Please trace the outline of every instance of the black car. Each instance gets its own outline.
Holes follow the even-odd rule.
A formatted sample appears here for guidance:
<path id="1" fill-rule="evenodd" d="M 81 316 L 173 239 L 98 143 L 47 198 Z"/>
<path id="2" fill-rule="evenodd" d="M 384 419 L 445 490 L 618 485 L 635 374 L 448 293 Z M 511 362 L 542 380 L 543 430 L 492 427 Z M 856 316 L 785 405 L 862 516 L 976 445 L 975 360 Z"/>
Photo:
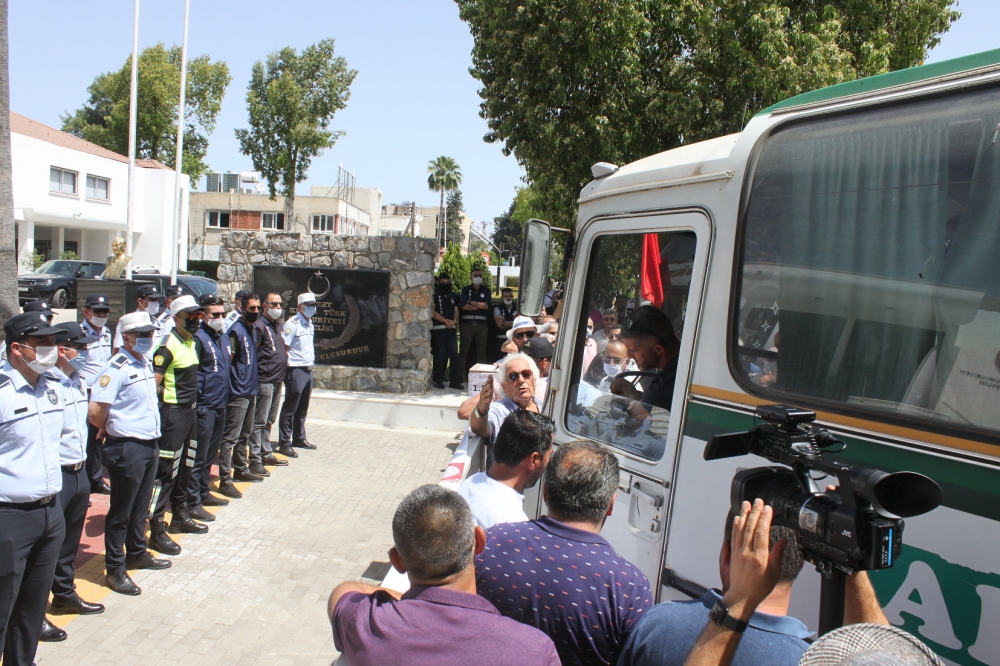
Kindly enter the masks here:
<path id="1" fill-rule="evenodd" d="M 211 294 L 217 293 L 217 282 L 206 277 L 191 275 L 178 275 L 177 283 L 184 288 L 186 292 L 192 295 L 197 299 L 206 293 Z M 164 294 L 166 289 L 171 283 L 171 276 L 167 274 L 150 273 L 135 271 L 132 277 L 136 282 L 152 282 L 157 285 L 159 293 Z"/>
<path id="2" fill-rule="evenodd" d="M 19 304 L 23 306 L 26 302 L 40 298 L 47 298 L 53 308 L 61 309 L 75 306 L 77 293 L 77 279 L 96 279 L 105 271 L 105 264 L 100 262 L 73 260 L 50 260 L 45 262 L 33 272 L 18 277 Z"/>

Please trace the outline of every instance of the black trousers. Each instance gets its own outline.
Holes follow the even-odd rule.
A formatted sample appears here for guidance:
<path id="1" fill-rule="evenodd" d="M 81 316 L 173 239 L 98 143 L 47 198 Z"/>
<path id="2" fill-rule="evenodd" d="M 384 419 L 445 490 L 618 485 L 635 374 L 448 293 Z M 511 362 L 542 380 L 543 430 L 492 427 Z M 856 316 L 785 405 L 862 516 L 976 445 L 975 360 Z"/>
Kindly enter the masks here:
<path id="1" fill-rule="evenodd" d="M 305 427 L 304 423 L 307 415 L 313 379 L 312 368 L 288 367 L 285 374 L 284 387 L 285 392 L 280 414 L 279 427 L 279 442 L 283 445 L 298 443 L 306 439 Z"/>
<path id="2" fill-rule="evenodd" d="M 487 355 L 488 325 L 486 321 L 475 321 L 467 320 L 460 323 L 460 331 L 461 337 L 459 354 L 463 365 L 463 376 L 467 377 L 471 367 L 477 363 L 482 364 L 487 363 Z M 475 346 L 475 359 L 470 351 Z"/>
<path id="3" fill-rule="evenodd" d="M 88 422 L 87 457 L 85 467 L 87 477 L 92 488 L 96 487 L 103 480 L 102 471 L 103 466 L 102 461 L 102 443 L 97 440 L 97 428 Z"/>
<path id="4" fill-rule="evenodd" d="M 51 588 L 55 597 L 71 597 L 75 592 L 74 573 L 74 565 L 88 509 L 91 486 L 86 467 L 77 471 L 62 471 L 62 488 L 58 495 L 65 522 L 65 536 L 60 550 Z"/>
<path id="5" fill-rule="evenodd" d="M 187 505 L 187 491 L 196 453 L 196 446 L 191 446 L 191 441 L 197 437 L 197 418 L 196 409 L 188 407 L 184 408 L 160 403 L 161 425 L 161 437 L 159 441 L 159 459 L 156 481 L 160 485 L 151 516 L 154 520 L 163 518 L 169 500 L 172 507 L 182 507 Z"/>
<path id="6" fill-rule="evenodd" d="M 57 497 L 45 505 L 23 508 L 16 505 L 0 505 L 0 642 L 3 646 L 3 662 L 5 666 L 31 666 L 34 659 L 56 564 L 65 533 L 64 516 Z"/>
<path id="7" fill-rule="evenodd" d="M 158 455 L 157 441 L 109 437 L 103 442 L 103 461 L 109 472 L 111 489 L 110 504 L 105 523 L 105 557 L 107 574 L 125 572 L 125 552 L 134 557 L 140 556 L 146 549 L 145 522 L 150 510 L 153 488 L 156 478 Z"/>
<path id="8" fill-rule="evenodd" d="M 433 369 L 433 378 L 435 382 L 444 382 L 445 368 L 450 364 L 450 384 L 453 388 L 462 383 L 462 365 L 459 358 L 457 335 L 457 329 L 431 330 L 431 337 L 434 360 Z"/>
<path id="9" fill-rule="evenodd" d="M 219 453 L 225 428 L 226 407 L 215 409 L 197 407 L 197 442 L 195 449 L 194 465 L 189 476 L 187 487 L 187 502 L 189 506 L 200 505 L 203 499 L 208 496 L 209 492 L 210 475 L 211 465 Z"/>

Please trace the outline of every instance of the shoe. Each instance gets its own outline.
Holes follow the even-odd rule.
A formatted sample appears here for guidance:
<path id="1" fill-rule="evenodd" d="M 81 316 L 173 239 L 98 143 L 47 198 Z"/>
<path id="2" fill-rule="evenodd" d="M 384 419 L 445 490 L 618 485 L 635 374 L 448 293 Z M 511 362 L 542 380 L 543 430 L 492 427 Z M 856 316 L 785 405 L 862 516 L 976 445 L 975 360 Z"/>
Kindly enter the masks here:
<path id="1" fill-rule="evenodd" d="M 317 446 L 310 443 L 306 440 L 302 440 L 299 442 L 293 443 L 293 447 L 302 448 L 309 450 L 316 450 Z"/>
<path id="2" fill-rule="evenodd" d="M 162 554 L 169 555 L 178 555 L 181 551 L 181 547 L 168 536 L 166 532 L 166 527 L 163 518 L 155 518 L 150 520 L 150 536 L 148 542 L 148 547 Z"/>
<path id="3" fill-rule="evenodd" d="M 270 476 L 270 472 L 264 467 L 262 463 L 251 463 L 249 466 L 249 471 L 254 474 L 265 478 Z"/>
<path id="4" fill-rule="evenodd" d="M 200 505 L 196 505 L 188 508 L 188 514 L 192 519 L 203 522 L 213 522 L 217 519 L 212 513 L 208 512 Z"/>
<path id="5" fill-rule="evenodd" d="M 269 466 L 286 466 L 289 464 L 287 460 L 282 460 L 275 457 L 272 452 L 263 456 L 262 461 L 263 464 Z"/>
<path id="6" fill-rule="evenodd" d="M 126 567 L 129 569 L 141 569 L 158 570 L 170 568 L 172 564 L 171 560 L 157 558 L 151 555 L 148 551 L 144 551 L 141 555 L 134 557 L 126 556 Z"/>
<path id="7" fill-rule="evenodd" d="M 233 474 L 233 480 L 242 482 L 259 483 L 263 481 L 263 477 L 257 475 L 248 470 L 235 470 Z"/>
<path id="8" fill-rule="evenodd" d="M 229 504 L 229 500 L 221 498 L 209 493 L 202 500 L 202 506 L 211 506 L 215 507 L 222 506 L 226 506 Z"/>
<path id="9" fill-rule="evenodd" d="M 237 489 L 236 489 L 231 480 L 226 480 L 221 482 L 220 480 L 218 492 L 220 494 L 233 499 L 239 499 L 243 497 L 242 493 Z M 202 504 L 206 504 L 205 499 Z"/>
<path id="10" fill-rule="evenodd" d="M 105 607 L 100 604 L 87 602 L 81 598 L 75 592 L 69 597 L 54 596 L 51 603 L 51 612 L 54 614 L 69 614 L 90 615 L 104 613 Z"/>
<path id="11" fill-rule="evenodd" d="M 439 389 L 445 389 L 446 387 L 443 381 L 434 381 L 433 384 L 434 388 Z"/>
<path id="12" fill-rule="evenodd" d="M 449 388 L 459 391 L 463 392 L 466 391 L 466 387 L 462 384 L 460 383 L 458 384 L 453 384 L 449 385 Z"/>
<path id="13" fill-rule="evenodd" d="M 117 574 L 107 574 L 105 578 L 106 583 L 110 589 L 118 593 L 130 596 L 136 596 L 141 594 L 141 589 L 132 580 L 125 571 Z"/>
<path id="14" fill-rule="evenodd" d="M 180 506 L 176 507 L 172 507 L 172 518 L 170 524 L 167 529 L 167 533 L 174 534 L 186 533 L 195 534 L 204 534 L 209 531 L 209 527 L 191 519 L 187 506 Z"/>
<path id="15" fill-rule="evenodd" d="M 297 458 L 298 454 L 294 450 L 289 444 L 280 444 L 274 451 L 289 458 Z"/>
<path id="16" fill-rule="evenodd" d="M 41 642 L 60 642 L 66 640 L 68 634 L 64 630 L 57 627 L 50 622 L 46 616 L 42 623 L 42 629 L 38 639 Z"/>
<path id="17" fill-rule="evenodd" d="M 97 494 L 110 495 L 111 491 L 109 484 L 106 481 L 102 480 L 96 484 L 92 484 L 91 490 L 91 494 Z"/>

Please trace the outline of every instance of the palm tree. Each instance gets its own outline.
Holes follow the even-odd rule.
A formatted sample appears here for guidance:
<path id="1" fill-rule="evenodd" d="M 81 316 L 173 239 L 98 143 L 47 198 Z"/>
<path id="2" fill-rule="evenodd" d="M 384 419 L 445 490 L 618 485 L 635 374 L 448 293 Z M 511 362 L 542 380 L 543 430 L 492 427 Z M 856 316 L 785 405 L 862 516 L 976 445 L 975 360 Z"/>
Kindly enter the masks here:
<path id="1" fill-rule="evenodd" d="M 441 202 L 440 207 L 443 218 L 443 222 L 440 228 L 439 247 L 446 248 L 447 213 L 444 200 L 445 192 L 458 188 L 462 181 L 462 174 L 459 166 L 454 159 L 446 156 L 441 156 L 429 162 L 428 169 L 429 174 L 428 181 L 429 189 L 433 191 L 440 191 Z"/>
<path id="2" fill-rule="evenodd" d="M 17 267 L 12 186 L 12 165 L 10 139 L 9 91 L 8 0 L 0 0 L 0 324 L 18 312 Z"/>

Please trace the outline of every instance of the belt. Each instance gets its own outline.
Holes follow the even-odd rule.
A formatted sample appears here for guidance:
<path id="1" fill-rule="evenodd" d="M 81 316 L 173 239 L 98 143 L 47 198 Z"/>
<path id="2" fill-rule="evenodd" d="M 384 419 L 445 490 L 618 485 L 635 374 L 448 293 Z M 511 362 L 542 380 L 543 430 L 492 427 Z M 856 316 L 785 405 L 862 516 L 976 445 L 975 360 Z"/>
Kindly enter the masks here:
<path id="1" fill-rule="evenodd" d="M 473 315 L 471 316 L 464 316 L 462 319 L 463 322 L 480 323 L 488 321 L 486 315 Z"/>
<path id="2" fill-rule="evenodd" d="M 289 369 L 299 369 L 309 371 L 311 372 L 313 370 L 313 366 L 289 366 Z"/>
<path id="3" fill-rule="evenodd" d="M 191 403 L 178 404 L 166 403 L 161 403 L 164 408 L 171 409 L 196 409 L 197 403 L 193 402 Z"/>
<path id="4" fill-rule="evenodd" d="M 75 464 L 69 465 L 61 465 L 62 472 L 71 473 L 78 471 L 84 467 L 85 461 L 82 461 Z"/>
<path id="5" fill-rule="evenodd" d="M 27 509 L 38 508 L 50 504 L 57 496 L 53 494 L 42 498 L 41 499 L 27 502 L 0 502 L 0 508 Z"/>
<path id="6" fill-rule="evenodd" d="M 105 444 L 119 442 L 132 442 L 145 445 L 156 446 L 158 441 L 158 438 L 148 439 L 144 439 L 132 437 L 120 437 L 107 435 L 105 439 Z"/>

